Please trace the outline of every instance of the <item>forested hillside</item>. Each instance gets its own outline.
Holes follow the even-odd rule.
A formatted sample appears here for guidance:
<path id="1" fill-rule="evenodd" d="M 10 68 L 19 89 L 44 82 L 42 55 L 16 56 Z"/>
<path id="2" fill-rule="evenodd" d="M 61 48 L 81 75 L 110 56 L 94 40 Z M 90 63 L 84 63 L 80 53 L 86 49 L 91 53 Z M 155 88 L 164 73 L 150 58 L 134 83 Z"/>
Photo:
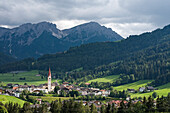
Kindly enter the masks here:
<path id="1" fill-rule="evenodd" d="M 0 53 L 0 65 L 6 64 L 7 63 L 16 61 L 16 59 L 10 56 L 6 55 L 2 53 Z"/>
<path id="2" fill-rule="evenodd" d="M 31 69 L 47 70 L 49 65 L 53 71 L 64 73 L 69 72 L 66 76 L 65 74 L 58 75 L 62 78 L 68 81 L 75 81 L 79 82 L 88 80 L 94 78 L 116 74 L 121 74 L 120 78 L 116 82 L 110 85 L 119 84 L 123 84 L 139 80 L 146 79 L 156 79 L 152 84 L 157 85 L 164 84 L 170 81 L 169 75 L 170 63 L 169 64 L 170 58 L 170 25 L 162 29 L 158 29 L 154 31 L 149 33 L 145 33 L 138 36 L 131 36 L 126 39 L 122 40 L 118 42 L 113 42 L 95 43 L 83 45 L 79 47 L 71 47 L 68 51 L 51 55 L 45 55 L 37 59 L 38 60 L 32 59 L 28 59 L 15 63 L 5 65 L 0 68 L 1 72 L 5 72 L 15 70 L 33 70 Z M 68 72 L 78 68 L 81 68 L 81 71 L 76 71 Z"/>

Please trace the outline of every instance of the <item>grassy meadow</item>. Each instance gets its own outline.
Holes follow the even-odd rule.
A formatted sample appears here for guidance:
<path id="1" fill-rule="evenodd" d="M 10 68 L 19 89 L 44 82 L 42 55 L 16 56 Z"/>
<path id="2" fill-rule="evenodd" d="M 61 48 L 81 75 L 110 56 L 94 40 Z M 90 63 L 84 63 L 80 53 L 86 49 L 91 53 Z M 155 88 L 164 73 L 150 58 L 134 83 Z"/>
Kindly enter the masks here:
<path id="1" fill-rule="evenodd" d="M 2 102 L 4 104 L 10 102 L 17 103 L 22 106 L 23 106 L 23 104 L 27 101 L 24 101 L 13 96 L 1 95 L 0 96 L 0 102 Z"/>
<path id="2" fill-rule="evenodd" d="M 147 85 L 147 84 L 152 82 L 152 80 L 141 80 L 139 81 L 127 84 L 114 87 L 114 89 L 120 91 L 130 89 L 134 89 L 136 90 L 140 88 L 138 87 L 143 87 Z M 168 93 L 170 93 L 170 83 L 157 87 L 159 89 L 154 91 L 155 92 L 159 95 L 167 96 Z M 88 81 L 88 83 L 94 82 L 98 81 L 96 82 L 113 82 L 115 80 L 120 76 L 118 75 L 111 75 L 113 76 L 102 77 L 104 78 L 99 78 Z M 135 97 L 145 97 L 143 96 L 148 97 L 151 95 L 152 95 L 153 92 L 150 92 L 146 93 L 129 93 L 133 99 L 134 96 Z"/>
<path id="3" fill-rule="evenodd" d="M 47 78 L 41 78 L 41 76 L 35 76 L 39 74 L 38 71 L 39 70 L 34 70 L 32 71 L 24 72 L 16 74 L 10 73 L 8 73 L 0 74 L 0 80 L 2 85 L 4 85 L 10 83 L 17 84 L 15 83 L 23 85 L 25 83 L 27 83 L 29 85 L 37 85 L 47 83 Z M 24 78 L 25 76 L 25 80 L 20 80 L 20 78 Z M 56 80 L 56 79 L 52 79 L 52 82 L 55 82 Z M 61 80 L 57 80 L 60 84 Z"/>
<path id="4" fill-rule="evenodd" d="M 141 80 L 139 81 L 127 84 L 114 87 L 115 90 L 122 90 L 120 91 L 130 89 L 135 89 L 136 90 L 140 87 L 146 86 L 148 83 L 152 82 L 152 80 Z"/>
<path id="5" fill-rule="evenodd" d="M 53 101 L 61 99 L 61 101 L 66 100 L 72 99 L 74 97 L 52 97 L 52 94 L 51 96 L 47 95 L 49 96 L 29 96 L 35 99 L 38 99 L 36 98 L 41 99 L 44 101 L 47 101 L 51 103 Z"/>
<path id="6" fill-rule="evenodd" d="M 107 76 L 102 78 L 92 79 L 94 80 L 89 80 L 88 83 L 95 82 L 112 82 L 116 80 L 118 77 L 119 79 L 119 75 L 110 75 L 112 76 Z"/>
<path id="7" fill-rule="evenodd" d="M 167 94 L 170 93 L 170 83 L 168 83 L 166 84 L 158 87 L 157 86 L 158 90 L 155 90 L 152 92 L 144 93 L 137 93 L 131 94 L 131 97 L 145 97 L 143 96 L 148 97 L 151 95 L 153 94 L 151 93 L 156 92 L 159 96 L 163 96 L 161 95 L 165 96 L 169 95 Z"/>

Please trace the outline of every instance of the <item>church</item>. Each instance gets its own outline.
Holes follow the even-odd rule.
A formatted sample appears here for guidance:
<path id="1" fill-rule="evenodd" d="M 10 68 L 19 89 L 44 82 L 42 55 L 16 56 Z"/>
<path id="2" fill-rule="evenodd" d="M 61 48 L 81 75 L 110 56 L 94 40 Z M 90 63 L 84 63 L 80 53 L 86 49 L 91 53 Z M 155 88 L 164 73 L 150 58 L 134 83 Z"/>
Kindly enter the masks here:
<path id="1" fill-rule="evenodd" d="M 51 71 L 49 67 L 48 79 L 48 92 L 51 92 Z"/>

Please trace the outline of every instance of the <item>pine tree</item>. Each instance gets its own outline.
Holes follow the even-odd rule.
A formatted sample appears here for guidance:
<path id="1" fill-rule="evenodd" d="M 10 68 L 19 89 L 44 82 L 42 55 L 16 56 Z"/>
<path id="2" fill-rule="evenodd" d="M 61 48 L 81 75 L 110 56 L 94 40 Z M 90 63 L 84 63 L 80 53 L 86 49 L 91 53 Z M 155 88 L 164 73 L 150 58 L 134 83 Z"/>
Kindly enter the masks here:
<path id="1" fill-rule="evenodd" d="M 90 113 L 90 108 L 87 104 L 85 107 L 85 113 Z"/>
<path id="2" fill-rule="evenodd" d="M 111 113 L 112 112 L 112 108 L 110 103 L 109 102 L 106 108 L 106 113 Z"/>
<path id="3" fill-rule="evenodd" d="M 47 105 L 46 104 L 42 104 L 41 108 L 40 106 L 39 108 L 39 112 L 42 113 L 47 113 Z"/>
<path id="4" fill-rule="evenodd" d="M 97 113 L 97 111 L 96 107 L 92 102 L 91 108 L 91 112 L 89 113 Z"/>
<path id="5" fill-rule="evenodd" d="M 146 111 L 149 112 L 154 112 L 154 105 L 152 97 L 150 97 L 152 96 L 148 97 L 148 102 L 146 103 L 147 109 Z"/>
<path id="6" fill-rule="evenodd" d="M 123 99 L 120 104 L 120 107 L 118 109 L 118 113 L 125 113 L 126 111 L 126 107 L 123 101 Z"/>
<path id="7" fill-rule="evenodd" d="M 117 112 L 117 108 L 116 108 L 114 103 L 112 103 L 112 113 L 116 113 Z"/>
<path id="8" fill-rule="evenodd" d="M 105 106 L 103 105 L 102 104 L 100 112 L 103 113 L 105 113 Z"/>
<path id="9" fill-rule="evenodd" d="M 0 105 L 0 113 L 8 113 L 7 109 L 3 106 Z"/>
<path id="10" fill-rule="evenodd" d="M 27 102 L 25 103 L 24 104 L 22 109 L 22 113 L 28 112 L 26 113 L 32 113 L 30 105 L 31 104 Z"/>

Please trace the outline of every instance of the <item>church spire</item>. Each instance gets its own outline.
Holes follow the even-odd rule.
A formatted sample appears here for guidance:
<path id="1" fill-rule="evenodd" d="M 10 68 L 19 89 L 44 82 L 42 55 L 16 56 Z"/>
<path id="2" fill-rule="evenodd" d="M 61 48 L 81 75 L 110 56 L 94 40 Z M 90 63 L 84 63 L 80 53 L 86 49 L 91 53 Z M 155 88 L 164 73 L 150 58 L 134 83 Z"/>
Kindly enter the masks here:
<path id="1" fill-rule="evenodd" d="M 48 77 L 51 76 L 51 71 L 49 66 L 49 70 Z"/>
<path id="2" fill-rule="evenodd" d="M 51 71 L 49 66 L 48 80 L 48 92 L 52 91 L 51 90 Z"/>

